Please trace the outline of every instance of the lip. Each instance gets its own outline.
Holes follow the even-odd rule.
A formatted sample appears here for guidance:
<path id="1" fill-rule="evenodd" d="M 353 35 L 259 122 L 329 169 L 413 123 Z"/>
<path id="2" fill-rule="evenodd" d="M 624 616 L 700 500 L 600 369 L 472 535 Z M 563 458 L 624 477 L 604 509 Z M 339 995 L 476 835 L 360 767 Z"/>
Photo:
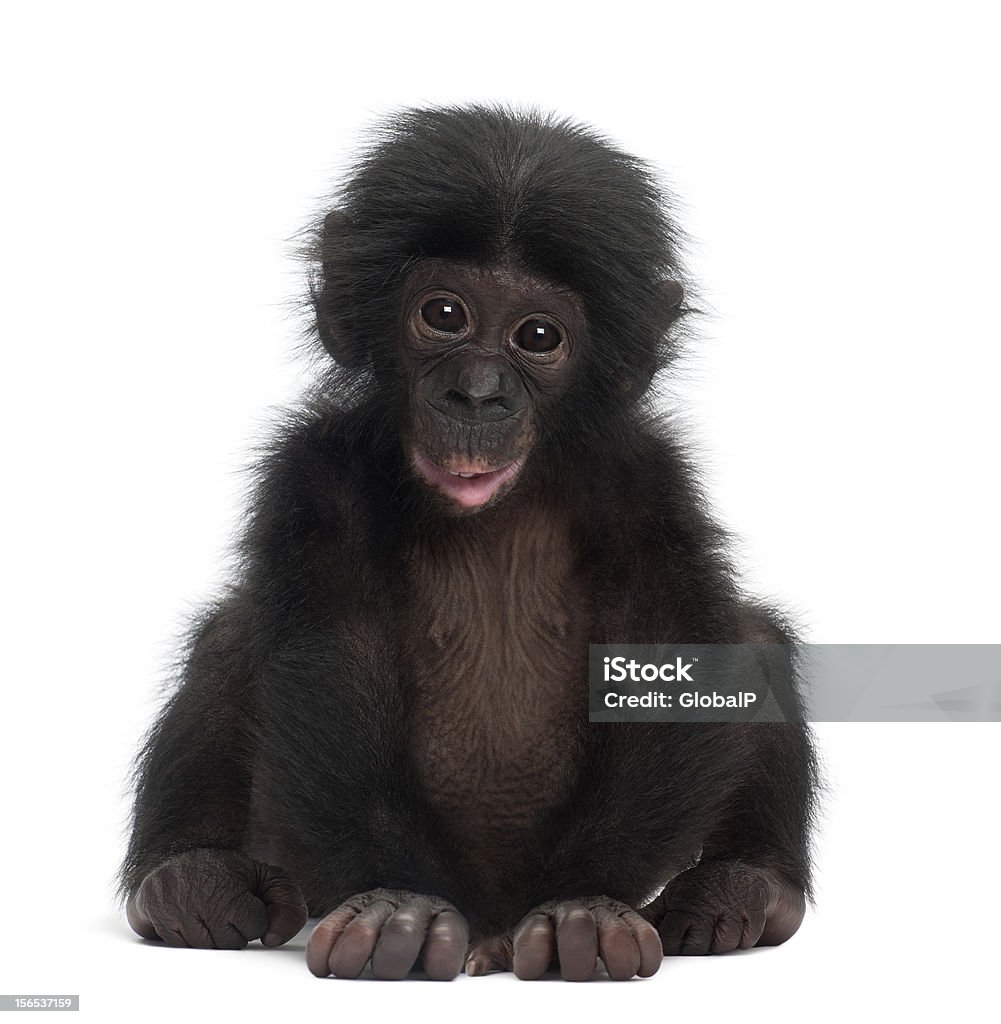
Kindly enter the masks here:
<path id="1" fill-rule="evenodd" d="M 485 471 L 474 462 L 457 460 L 451 460 L 449 470 L 439 466 L 415 449 L 413 455 L 413 466 L 422 479 L 462 508 L 469 509 L 483 506 L 493 498 L 501 488 L 516 476 L 522 465 L 522 460 L 517 459 L 499 468 Z"/>

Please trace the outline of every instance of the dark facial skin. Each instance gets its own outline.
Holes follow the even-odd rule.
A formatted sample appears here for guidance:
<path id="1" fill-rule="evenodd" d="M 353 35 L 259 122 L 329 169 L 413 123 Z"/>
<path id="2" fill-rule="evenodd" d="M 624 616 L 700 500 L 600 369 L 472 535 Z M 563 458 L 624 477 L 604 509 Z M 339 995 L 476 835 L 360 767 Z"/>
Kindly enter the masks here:
<path id="1" fill-rule="evenodd" d="M 435 259 L 420 264 L 408 277 L 402 313 L 400 354 L 407 375 L 410 400 L 403 435 L 416 477 L 440 497 L 443 509 L 452 514 L 471 513 L 496 504 L 515 485 L 537 437 L 538 425 L 548 406 L 562 394 L 573 378 L 577 348 L 584 343 L 586 328 L 581 302 L 573 292 L 509 266 L 477 266 Z"/>

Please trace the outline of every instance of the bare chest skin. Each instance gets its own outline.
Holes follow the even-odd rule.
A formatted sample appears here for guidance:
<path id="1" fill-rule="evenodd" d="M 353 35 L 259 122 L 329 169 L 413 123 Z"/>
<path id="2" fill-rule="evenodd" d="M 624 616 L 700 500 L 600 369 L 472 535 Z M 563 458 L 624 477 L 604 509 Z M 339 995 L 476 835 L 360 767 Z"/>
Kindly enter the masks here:
<path id="1" fill-rule="evenodd" d="M 409 630 L 414 693 L 413 754 L 429 798 L 462 851 L 484 870 L 510 856 L 541 815 L 567 795 L 579 763 L 587 704 L 587 642 L 589 613 L 570 540 L 563 525 L 540 513 L 492 534 L 459 529 L 452 537 L 419 542 L 409 554 L 413 613 Z"/>

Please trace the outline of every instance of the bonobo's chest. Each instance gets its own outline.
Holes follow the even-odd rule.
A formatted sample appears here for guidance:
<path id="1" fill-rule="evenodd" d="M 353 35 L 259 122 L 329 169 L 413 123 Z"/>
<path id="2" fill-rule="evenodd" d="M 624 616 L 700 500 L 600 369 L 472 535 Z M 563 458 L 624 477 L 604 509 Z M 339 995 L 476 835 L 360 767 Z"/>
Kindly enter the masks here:
<path id="1" fill-rule="evenodd" d="M 479 533 L 467 528 L 416 542 L 409 553 L 410 614 L 409 639 L 414 711 L 412 750 L 428 796 L 461 847 L 477 858 L 502 856 L 521 842 L 543 813 L 566 795 L 579 763 L 587 711 L 587 642 L 591 611 L 571 539 L 562 524 L 540 514 L 501 531 Z"/>

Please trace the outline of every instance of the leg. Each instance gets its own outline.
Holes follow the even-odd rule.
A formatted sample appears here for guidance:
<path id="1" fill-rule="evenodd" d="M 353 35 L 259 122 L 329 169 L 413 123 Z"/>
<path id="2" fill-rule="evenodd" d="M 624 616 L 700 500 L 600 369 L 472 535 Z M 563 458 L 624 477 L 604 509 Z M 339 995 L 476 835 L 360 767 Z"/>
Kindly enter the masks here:
<path id="1" fill-rule="evenodd" d="M 400 979 L 420 965 L 430 979 L 447 980 L 460 973 L 467 952 L 469 927 L 455 906 L 470 906 L 463 873 L 455 867 L 453 851 L 426 802 L 399 717 L 406 703 L 392 647 L 385 640 L 389 627 L 360 614 L 317 644 L 285 651 L 280 663 L 271 664 L 261 719 L 261 743 L 249 847 L 261 859 L 272 857 L 286 865 L 301 885 L 312 915 L 322 917 L 309 938 L 306 964 L 317 977 L 357 978 L 369 962 L 375 978 Z"/>
<path id="2" fill-rule="evenodd" d="M 808 733 L 802 724 L 710 726 L 618 726 L 606 731 L 580 802 L 567 817 L 539 878 L 558 900 L 542 901 L 514 932 L 512 962 L 521 977 L 538 977 L 555 958 L 564 977 L 588 977 L 595 964 L 594 943 L 610 952 L 613 963 L 599 952 L 613 978 L 625 975 L 648 939 L 627 912 L 644 904 L 642 892 L 662 887 L 664 878 L 674 879 L 638 916 L 658 931 L 664 953 L 725 951 L 757 944 L 778 944 L 792 935 L 802 921 L 809 887 L 808 837 L 816 770 Z M 625 910 L 617 914 L 636 936 L 636 948 L 619 957 L 610 934 L 603 938 L 602 927 L 609 919 L 590 910 L 593 924 L 570 912 L 587 892 L 600 893 Z M 698 866 L 683 871 L 701 845 L 703 852 Z"/>
<path id="3" fill-rule="evenodd" d="M 239 851 L 246 823 L 250 784 L 248 739 L 252 710 L 252 669 L 245 658 L 244 632 L 239 628 L 240 610 L 235 603 L 218 610 L 195 630 L 182 686 L 166 706 L 140 754 L 133 831 L 121 878 L 129 924 L 140 936 L 174 945 L 214 948 L 239 948 L 259 937 L 269 946 L 291 939 L 306 922 L 306 907 L 297 886 L 278 868 L 253 861 Z"/>
<path id="4" fill-rule="evenodd" d="M 741 745 L 729 742 L 727 726 L 594 725 L 579 790 L 553 823 L 553 831 L 541 844 L 545 852 L 529 871 L 534 883 L 527 892 L 527 911 L 511 935 L 510 963 L 503 964 L 504 942 L 476 946 L 469 958 L 475 972 L 501 966 L 513 969 L 520 978 L 537 978 L 555 964 L 568 981 L 590 978 L 600 958 L 612 980 L 655 974 L 663 954 L 655 926 L 636 910 L 693 860 L 710 828 L 719 820 L 740 770 Z"/>
<path id="5" fill-rule="evenodd" d="M 378 977 L 406 974 L 421 953 L 430 977 L 454 977 L 462 967 L 469 932 L 463 918 L 446 901 L 401 890 L 456 892 L 405 761 L 406 754 L 387 711 L 398 705 L 376 686 L 392 686 L 393 670 L 352 656 L 347 641 L 285 657 L 281 671 L 272 665 L 264 686 L 245 652 L 254 649 L 237 606 L 228 606 L 207 620 L 194 637 L 183 684 L 161 715 L 141 753 L 132 839 L 122 874 L 129 923 L 139 935 L 169 944 L 208 948 L 240 948 L 256 937 L 273 946 L 292 938 L 307 921 L 306 892 L 314 913 L 337 907 L 318 927 L 310 944 L 310 968 L 320 974 L 322 961 L 341 976 L 359 972 L 370 957 Z M 272 865 L 272 853 L 287 859 L 292 875 Z M 340 701 L 330 700 L 330 679 L 341 681 Z M 369 891 L 387 883 L 401 889 Z M 412 950 L 419 929 L 423 940 Z"/>
<path id="6" fill-rule="evenodd" d="M 658 898 L 642 910 L 643 916 L 658 928 L 665 955 L 723 953 L 758 945 L 778 945 L 793 935 L 803 920 L 809 888 L 808 833 L 816 768 L 808 736 L 803 726 L 763 724 L 739 727 L 751 732 L 757 753 L 758 773 L 738 795 L 739 812 L 728 817 L 707 841 L 701 862 L 672 880 Z"/>

